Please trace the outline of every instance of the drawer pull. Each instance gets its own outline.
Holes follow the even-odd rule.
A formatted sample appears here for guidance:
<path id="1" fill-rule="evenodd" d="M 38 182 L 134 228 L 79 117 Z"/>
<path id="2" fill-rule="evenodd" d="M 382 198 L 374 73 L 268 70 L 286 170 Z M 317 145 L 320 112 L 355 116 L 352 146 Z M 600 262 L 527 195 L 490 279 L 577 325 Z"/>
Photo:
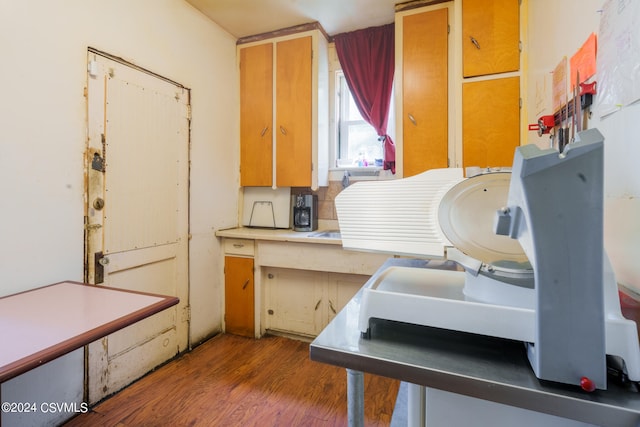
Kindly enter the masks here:
<path id="1" fill-rule="evenodd" d="M 244 246 L 244 244 L 239 243 L 235 243 L 232 245 L 236 248 L 243 248 Z"/>

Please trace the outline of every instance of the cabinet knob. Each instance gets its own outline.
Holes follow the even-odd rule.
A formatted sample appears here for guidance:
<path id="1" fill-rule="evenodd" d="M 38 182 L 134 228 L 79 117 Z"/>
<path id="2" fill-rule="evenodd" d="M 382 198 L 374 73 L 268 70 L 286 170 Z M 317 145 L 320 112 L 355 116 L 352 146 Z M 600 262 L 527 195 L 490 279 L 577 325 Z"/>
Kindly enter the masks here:
<path id="1" fill-rule="evenodd" d="M 472 36 L 470 36 L 470 39 L 473 44 L 474 44 L 477 49 L 481 49 L 479 42 Z"/>

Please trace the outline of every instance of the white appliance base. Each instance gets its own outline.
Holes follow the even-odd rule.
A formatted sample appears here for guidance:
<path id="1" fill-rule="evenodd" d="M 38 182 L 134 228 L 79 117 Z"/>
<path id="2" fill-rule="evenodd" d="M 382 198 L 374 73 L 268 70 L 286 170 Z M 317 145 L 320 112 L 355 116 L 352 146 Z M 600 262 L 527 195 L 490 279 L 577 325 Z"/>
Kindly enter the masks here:
<path id="1" fill-rule="evenodd" d="M 369 336 L 369 320 L 374 318 L 440 328 L 521 341 L 535 344 L 536 315 L 533 309 L 494 304 L 472 300 L 464 294 L 465 280 L 465 272 L 398 266 L 391 266 L 369 281 L 364 287 L 361 302 L 358 327 L 363 336 Z M 629 380 L 640 381 L 640 353 L 636 323 L 625 318 L 613 309 L 605 314 L 606 354 L 622 357 L 626 364 Z"/>

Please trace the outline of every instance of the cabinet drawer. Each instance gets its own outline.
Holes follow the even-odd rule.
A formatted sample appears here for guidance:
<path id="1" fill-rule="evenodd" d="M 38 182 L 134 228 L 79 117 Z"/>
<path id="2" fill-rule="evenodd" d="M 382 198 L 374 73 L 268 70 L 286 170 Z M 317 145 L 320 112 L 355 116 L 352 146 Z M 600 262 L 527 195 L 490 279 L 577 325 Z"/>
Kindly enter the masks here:
<path id="1" fill-rule="evenodd" d="M 240 239 L 224 238 L 224 250 L 226 254 L 230 254 L 250 256 L 254 256 L 254 241 L 246 239 Z"/>

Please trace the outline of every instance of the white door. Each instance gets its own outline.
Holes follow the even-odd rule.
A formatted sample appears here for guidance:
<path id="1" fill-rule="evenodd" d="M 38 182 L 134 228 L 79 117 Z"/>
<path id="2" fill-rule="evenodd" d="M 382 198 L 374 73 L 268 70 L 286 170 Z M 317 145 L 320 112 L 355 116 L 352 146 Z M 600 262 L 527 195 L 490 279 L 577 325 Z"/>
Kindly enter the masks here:
<path id="1" fill-rule="evenodd" d="M 88 129 L 85 238 L 86 242 L 86 280 L 91 283 L 132 290 L 180 297 L 180 304 L 90 345 L 87 370 L 88 399 L 91 404 L 120 389 L 188 347 L 188 188 L 189 166 L 189 90 L 179 85 L 140 69 L 92 51 L 88 52 L 88 85 L 87 89 Z"/>

